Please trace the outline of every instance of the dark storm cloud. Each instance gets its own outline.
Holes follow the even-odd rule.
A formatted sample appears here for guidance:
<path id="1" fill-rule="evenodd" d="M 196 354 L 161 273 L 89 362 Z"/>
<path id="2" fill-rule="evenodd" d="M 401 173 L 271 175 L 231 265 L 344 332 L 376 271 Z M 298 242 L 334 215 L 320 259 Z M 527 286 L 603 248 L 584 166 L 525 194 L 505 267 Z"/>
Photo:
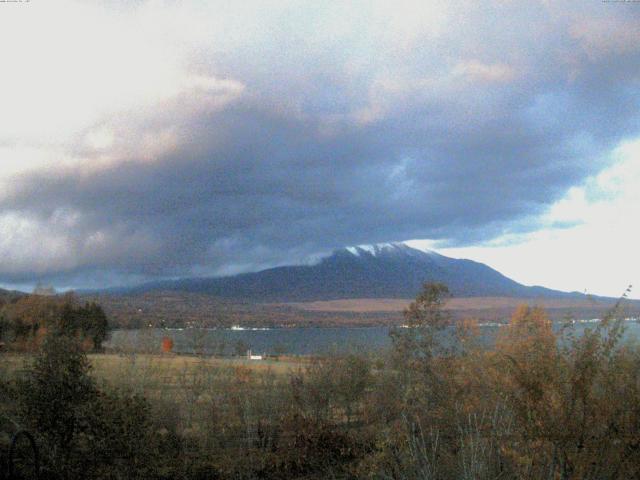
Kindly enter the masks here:
<path id="1" fill-rule="evenodd" d="M 243 95 L 221 107 L 182 109 L 178 101 L 164 111 L 141 115 L 140 124 L 177 125 L 181 143 L 145 162 L 133 155 L 113 164 L 80 168 L 75 165 L 18 176 L 0 204 L 3 212 L 14 212 L 58 236 L 74 261 L 23 262 L 20 268 L 4 268 L 2 281 L 21 282 L 37 277 L 63 284 L 129 281 L 165 276 L 219 274 L 296 261 L 345 245 L 423 238 L 441 240 L 450 245 L 467 245 L 515 231 L 539 228 L 539 216 L 568 191 L 609 164 L 607 154 L 619 141 L 638 134 L 639 51 L 636 45 L 610 43 L 600 32 L 622 35 L 632 26 L 629 15 L 600 5 L 576 19 L 573 12 L 519 5 L 506 16 L 467 12 L 467 34 L 448 24 L 446 33 L 435 37 L 418 35 L 400 58 L 375 46 L 376 38 L 360 38 L 352 44 L 333 42 L 294 45 L 286 31 L 262 49 L 250 43 L 225 54 L 199 52 L 199 62 L 208 55 L 217 60 L 206 74 L 232 78 L 246 86 Z M 611 21 L 603 27 L 598 22 L 602 15 Z M 68 229 L 60 218 L 73 218 Z M 25 248 L 40 248 L 35 241 Z"/>

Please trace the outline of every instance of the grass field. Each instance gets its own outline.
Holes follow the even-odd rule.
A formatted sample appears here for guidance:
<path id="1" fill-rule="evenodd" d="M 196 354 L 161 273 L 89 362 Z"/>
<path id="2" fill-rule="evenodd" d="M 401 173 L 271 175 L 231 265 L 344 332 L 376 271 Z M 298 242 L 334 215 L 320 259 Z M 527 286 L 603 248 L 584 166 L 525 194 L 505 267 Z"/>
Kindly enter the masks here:
<path id="1" fill-rule="evenodd" d="M 184 387 L 186 383 L 193 382 L 196 376 L 205 377 L 220 375 L 224 371 L 233 372 L 238 370 L 257 373 L 271 373 L 278 376 L 297 370 L 308 363 L 308 359 L 291 357 L 287 357 L 281 360 L 250 360 L 243 358 L 215 358 L 168 354 L 133 354 L 129 355 L 111 354 L 89 354 L 89 358 L 94 376 L 99 382 L 105 382 L 116 387 L 126 385 L 144 391 L 176 387 Z M 7 378 L 25 367 L 32 357 L 28 354 L 2 353 L 0 357 L 0 376 Z"/>
<path id="2" fill-rule="evenodd" d="M 567 318 L 577 318 L 581 319 L 600 318 L 608 312 L 615 305 L 616 299 L 593 297 L 571 298 L 521 298 L 499 297 L 455 297 L 447 301 L 446 308 L 452 315 L 454 319 L 471 318 L 488 321 L 507 321 L 519 305 L 526 304 L 544 308 L 553 320 L 561 320 Z M 357 298 L 336 300 L 292 303 L 284 304 L 295 310 L 312 315 L 333 315 L 337 317 L 352 315 L 368 316 L 372 318 L 377 315 L 397 319 L 396 323 L 402 321 L 402 311 L 411 304 L 411 299 L 378 299 Z M 623 305 L 623 316 L 636 317 L 640 316 L 640 300 L 624 300 Z"/>
<path id="3" fill-rule="evenodd" d="M 569 308 L 601 307 L 605 308 L 610 306 L 615 302 L 609 301 L 582 299 L 517 298 L 505 297 L 462 297 L 450 299 L 447 303 L 447 309 L 455 311 L 462 310 L 489 310 L 509 308 L 515 309 L 519 304 L 527 304 L 545 307 L 549 309 L 560 308 L 564 309 Z M 324 312 L 402 312 L 414 300 L 410 299 L 380 299 L 356 298 L 352 299 L 292 303 L 286 304 L 302 310 Z"/>

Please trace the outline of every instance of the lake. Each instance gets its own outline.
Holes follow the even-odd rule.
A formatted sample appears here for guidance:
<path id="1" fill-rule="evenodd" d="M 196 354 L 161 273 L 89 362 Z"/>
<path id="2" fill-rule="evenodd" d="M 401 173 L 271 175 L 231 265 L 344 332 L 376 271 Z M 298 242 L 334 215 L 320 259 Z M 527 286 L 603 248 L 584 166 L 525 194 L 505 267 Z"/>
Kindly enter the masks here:
<path id="1" fill-rule="evenodd" d="M 254 354 L 269 354 L 316 355 L 351 352 L 367 352 L 383 350 L 391 347 L 390 327 L 312 327 L 257 329 L 234 327 L 226 329 L 164 329 L 118 330 L 112 331 L 110 339 L 104 344 L 108 348 L 130 351 L 159 351 L 163 337 L 170 337 L 174 342 L 173 353 L 202 353 L 208 355 L 228 355 L 236 353 L 245 354 L 250 348 Z M 484 345 L 491 346 L 501 326 L 494 323 L 480 324 L 480 342 Z M 632 341 L 640 336 L 640 324 L 633 319 L 626 319 L 624 341 Z M 594 328 L 598 320 L 577 320 L 572 326 L 578 336 L 587 328 Z M 554 323 L 554 329 L 561 330 L 563 323 Z"/>

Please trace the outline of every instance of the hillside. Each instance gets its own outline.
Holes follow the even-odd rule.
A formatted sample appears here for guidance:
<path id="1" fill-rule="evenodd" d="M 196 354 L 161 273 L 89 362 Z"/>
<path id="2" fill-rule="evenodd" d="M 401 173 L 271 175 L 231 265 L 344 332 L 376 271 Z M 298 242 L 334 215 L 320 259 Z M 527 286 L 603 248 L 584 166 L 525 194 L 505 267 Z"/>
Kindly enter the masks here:
<path id="1" fill-rule="evenodd" d="M 277 267 L 258 272 L 218 278 L 193 278 L 149 283 L 120 293 L 141 293 L 153 291 L 180 291 L 262 302 L 294 302 L 362 298 L 414 298 L 425 281 L 435 281 L 447 284 L 455 297 L 476 297 L 563 298 L 584 297 L 580 294 L 561 292 L 537 286 L 525 286 L 510 279 L 486 265 L 469 260 L 449 258 L 432 251 L 426 252 L 409 247 L 403 244 L 385 244 L 366 248 L 352 247 L 338 250 L 315 265 Z"/>
<path id="2" fill-rule="evenodd" d="M 27 294 L 26 293 L 15 290 L 0 289 L 0 305 L 5 303 L 14 301 L 23 296 Z"/>
<path id="3" fill-rule="evenodd" d="M 403 311 L 412 299 L 350 299 L 288 303 L 259 303 L 220 298 L 211 295 L 176 291 L 152 291 L 143 293 L 86 295 L 81 298 L 86 301 L 97 301 L 104 309 L 113 325 L 118 328 L 167 327 L 181 328 L 186 327 L 218 328 L 239 325 L 246 327 L 280 327 L 307 326 L 312 327 L 394 325 L 403 323 Z M 474 317 L 481 321 L 506 322 L 519 304 L 527 303 L 544 307 L 552 319 L 561 320 L 568 317 L 586 319 L 602 317 L 616 302 L 612 299 L 583 298 L 554 298 L 480 297 L 455 297 L 448 302 L 446 307 L 455 319 Z M 640 317 L 640 300 L 624 301 L 624 316 Z"/>

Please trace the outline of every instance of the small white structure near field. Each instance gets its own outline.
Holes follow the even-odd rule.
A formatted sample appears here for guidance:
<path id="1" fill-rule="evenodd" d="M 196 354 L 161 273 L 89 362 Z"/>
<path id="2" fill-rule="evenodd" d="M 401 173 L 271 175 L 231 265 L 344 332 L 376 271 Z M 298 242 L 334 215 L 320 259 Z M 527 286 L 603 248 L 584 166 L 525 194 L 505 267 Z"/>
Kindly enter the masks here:
<path id="1" fill-rule="evenodd" d="M 248 350 L 247 352 L 247 356 L 248 360 L 263 360 L 263 355 L 253 355 L 251 350 Z"/>

